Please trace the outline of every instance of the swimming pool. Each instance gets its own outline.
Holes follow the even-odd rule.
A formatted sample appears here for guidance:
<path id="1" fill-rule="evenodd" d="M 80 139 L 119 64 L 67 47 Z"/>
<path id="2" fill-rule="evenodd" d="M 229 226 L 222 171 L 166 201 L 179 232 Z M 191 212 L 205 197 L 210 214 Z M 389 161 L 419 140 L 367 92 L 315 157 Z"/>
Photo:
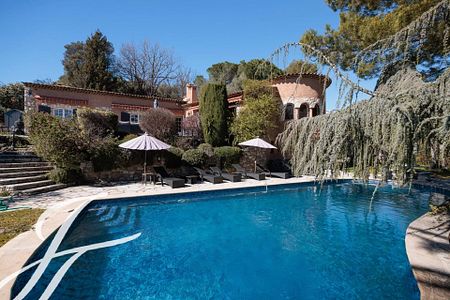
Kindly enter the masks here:
<path id="1" fill-rule="evenodd" d="M 375 185 L 344 183 L 326 184 L 321 188 L 312 184 L 301 184 L 269 187 L 267 192 L 259 188 L 159 196 L 92 202 L 77 217 L 57 249 L 58 253 L 67 254 L 52 258 L 41 276 L 34 275 L 38 265 L 18 277 L 12 291 L 13 296 L 21 295 L 28 299 L 37 299 L 52 287 L 51 299 L 280 299 L 418 299 L 420 295 L 406 256 L 404 238 L 407 225 L 428 210 L 429 192 L 414 189 L 410 192 L 389 185 L 379 188 L 372 202 L 370 201 Z M 48 252 L 50 238 L 33 256 L 29 262 L 38 261 Z M 78 255 L 75 249 L 90 245 L 97 245 L 91 250 Z M 27 285 L 31 292 L 19 294 Z M 96 248 L 112 241 L 113 245 Z M 36 281 L 30 286 L 30 278 Z"/>

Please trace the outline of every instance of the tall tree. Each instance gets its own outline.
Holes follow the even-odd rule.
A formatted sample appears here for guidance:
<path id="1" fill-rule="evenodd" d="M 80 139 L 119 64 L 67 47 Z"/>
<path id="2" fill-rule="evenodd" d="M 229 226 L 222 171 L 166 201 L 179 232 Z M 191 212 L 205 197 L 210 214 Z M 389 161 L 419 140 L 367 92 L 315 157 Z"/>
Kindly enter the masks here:
<path id="1" fill-rule="evenodd" d="M 420 65 L 429 74 L 446 68 L 445 55 L 449 53 L 450 43 L 450 15 L 448 11 L 448 0 L 326 0 L 327 4 L 335 11 L 340 12 L 340 21 L 338 29 L 333 29 L 330 25 L 326 26 L 324 35 L 314 30 L 307 31 L 301 38 L 301 42 L 314 46 L 345 70 L 355 71 L 360 77 L 368 78 L 377 76 L 386 64 L 386 59 L 391 62 L 402 61 L 410 61 Z M 385 58 L 381 61 L 375 56 L 377 52 Z M 363 57 L 360 51 L 370 48 Z M 386 39 L 396 35 L 392 41 Z"/>
<path id="2" fill-rule="evenodd" d="M 232 80 L 236 77 L 238 70 L 239 65 L 231 62 L 226 61 L 220 63 L 214 64 L 210 67 L 207 70 L 209 76 L 209 80 L 213 83 L 222 84 L 226 84 L 224 85 L 230 84 Z"/>
<path id="3" fill-rule="evenodd" d="M 122 46 L 118 62 L 118 69 L 121 76 L 127 81 L 132 93 L 148 95 L 159 95 L 161 86 L 176 85 L 177 80 L 182 82 L 186 77 L 186 73 L 190 78 L 190 71 L 186 72 L 176 60 L 173 54 L 170 50 L 162 48 L 159 44 L 151 44 L 146 41 L 139 47 L 129 43 Z"/>
<path id="4" fill-rule="evenodd" d="M 176 117 L 170 110 L 162 108 L 154 108 L 156 109 L 151 109 L 143 113 L 140 117 L 140 127 L 143 131 L 148 133 L 154 136 L 167 142 L 173 140 L 173 137 L 177 134 L 176 121 Z"/>
<path id="5" fill-rule="evenodd" d="M 82 67 L 85 62 L 84 53 L 85 46 L 84 42 L 78 41 L 77 42 L 73 42 L 64 46 L 65 50 L 64 54 L 64 58 L 62 61 L 64 68 L 64 74 L 59 78 L 59 83 L 72 86 L 79 87 L 86 87 L 86 77 L 82 75 Z"/>
<path id="6" fill-rule="evenodd" d="M 242 91 L 243 87 L 243 82 L 248 79 L 257 80 L 264 80 L 283 74 L 282 70 L 272 63 L 264 59 L 253 59 L 247 62 L 242 60 L 238 65 L 227 61 L 215 64 L 207 69 L 209 76 L 209 82 L 215 83 L 226 84 L 228 93 L 232 93 Z"/>
<path id="7" fill-rule="evenodd" d="M 84 52 L 84 63 L 82 66 L 82 72 L 86 77 L 86 87 L 89 88 L 103 90 L 113 90 L 115 86 L 115 79 L 112 71 L 113 63 L 113 54 L 114 50 L 113 46 L 101 32 L 97 30 L 94 34 L 89 37 L 86 41 Z"/>
<path id="8" fill-rule="evenodd" d="M 283 74 L 282 70 L 275 65 L 269 61 L 264 59 L 253 59 L 247 62 L 241 60 L 239 67 L 239 74 L 244 74 L 245 79 L 258 80 L 265 80 Z"/>
<path id="9" fill-rule="evenodd" d="M 15 109 L 24 110 L 24 88 L 23 84 L 19 83 L 12 83 L 10 84 L 0 85 L 0 107 L 3 109 Z"/>
<path id="10" fill-rule="evenodd" d="M 281 113 L 280 104 L 273 96 L 272 88 L 270 86 L 268 82 L 263 81 L 247 80 L 244 85 L 245 104 L 244 105 L 237 116 L 233 121 L 231 127 L 231 132 L 234 137 L 233 143 L 237 144 L 238 143 L 259 136 L 268 138 L 269 140 L 273 140 L 279 132 L 280 118 Z"/>
<path id="11" fill-rule="evenodd" d="M 208 83 L 203 90 L 200 99 L 200 113 L 201 121 L 205 142 L 214 146 L 221 146 L 225 144 L 228 137 L 228 128 L 229 114 L 227 96 L 226 85 Z"/>
<path id="12" fill-rule="evenodd" d="M 289 74 L 306 73 L 317 73 L 318 69 L 317 65 L 301 60 L 293 60 L 288 66 L 285 70 L 285 73 Z"/>
<path id="13" fill-rule="evenodd" d="M 115 90 L 117 80 L 113 73 L 113 54 L 114 50 L 113 46 L 101 32 L 98 30 L 87 38 L 86 42 L 78 41 L 65 45 L 65 51 L 62 63 L 64 67 L 64 74 L 59 81 L 60 83 L 82 88 L 87 88 L 103 90 Z"/>

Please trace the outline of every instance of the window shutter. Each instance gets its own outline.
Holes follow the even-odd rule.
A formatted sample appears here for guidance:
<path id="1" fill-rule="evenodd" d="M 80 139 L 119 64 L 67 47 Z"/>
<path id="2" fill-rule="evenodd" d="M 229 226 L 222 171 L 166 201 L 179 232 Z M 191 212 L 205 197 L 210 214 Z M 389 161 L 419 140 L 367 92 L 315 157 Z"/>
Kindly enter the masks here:
<path id="1" fill-rule="evenodd" d="M 51 114 L 51 108 L 49 106 L 43 105 L 39 105 L 38 108 L 38 112 L 42 112 L 46 113 Z"/>
<path id="2" fill-rule="evenodd" d="M 73 109 L 73 115 L 75 118 L 77 111 L 77 109 Z"/>
<path id="3" fill-rule="evenodd" d="M 123 122 L 129 122 L 130 120 L 130 114 L 126 112 L 121 112 L 120 120 Z"/>

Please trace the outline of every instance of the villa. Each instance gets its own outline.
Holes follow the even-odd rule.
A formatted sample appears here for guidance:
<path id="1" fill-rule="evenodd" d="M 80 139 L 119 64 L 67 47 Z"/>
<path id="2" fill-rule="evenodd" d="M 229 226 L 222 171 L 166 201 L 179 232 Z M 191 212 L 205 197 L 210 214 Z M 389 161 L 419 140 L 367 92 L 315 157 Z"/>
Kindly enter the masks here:
<path id="1" fill-rule="evenodd" d="M 326 113 L 326 89 L 331 85 L 331 79 L 323 75 L 308 73 L 304 74 L 290 74 L 279 76 L 273 79 L 272 86 L 277 99 L 284 106 L 284 120 L 300 119 L 304 117 L 312 117 Z M 186 86 L 186 97 L 182 100 L 186 103 L 183 105 L 186 117 L 199 113 L 199 103 L 197 93 L 197 87 L 191 83 Z M 229 109 L 234 113 L 238 113 L 244 102 L 244 96 L 242 92 L 238 92 L 228 95 Z"/>
<path id="2" fill-rule="evenodd" d="M 119 117 L 119 132 L 134 133 L 140 132 L 139 125 L 139 117 L 142 112 L 157 107 L 165 108 L 174 113 L 177 118 L 178 130 L 181 134 L 181 123 L 182 119 L 199 113 L 199 102 L 197 86 L 190 84 L 186 84 L 186 96 L 182 99 L 166 98 L 154 96 L 147 96 L 80 88 L 61 85 L 55 85 L 25 82 L 25 92 L 24 101 L 25 111 L 43 111 L 62 118 L 69 118 L 73 116 L 78 108 L 87 107 L 112 111 Z M 313 74 L 290 74 L 274 78 L 272 86 L 277 99 L 284 107 L 284 121 L 306 117 L 312 117 L 326 113 L 326 89 L 331 83 L 331 79 L 323 75 Z M 238 113 L 245 100 L 242 92 L 228 94 L 229 109 L 234 113 Z"/>

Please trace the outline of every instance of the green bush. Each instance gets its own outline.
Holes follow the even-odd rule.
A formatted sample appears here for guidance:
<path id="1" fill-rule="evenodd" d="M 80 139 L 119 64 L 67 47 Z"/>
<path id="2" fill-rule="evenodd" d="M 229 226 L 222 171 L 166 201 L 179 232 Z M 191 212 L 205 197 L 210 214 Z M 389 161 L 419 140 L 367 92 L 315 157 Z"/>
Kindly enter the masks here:
<path id="1" fill-rule="evenodd" d="M 185 151 L 181 149 L 176 147 L 171 147 L 165 152 L 166 160 L 166 166 L 169 168 L 175 168 L 180 167 L 182 163 L 182 159 L 184 152 Z"/>
<path id="2" fill-rule="evenodd" d="M 56 168 L 50 172 L 49 177 L 51 180 L 57 183 L 74 184 L 79 184 L 84 182 L 84 178 L 82 173 L 80 169 L 78 168 Z"/>
<path id="3" fill-rule="evenodd" d="M 118 125 L 118 116 L 112 112 L 108 111 L 88 108 L 77 109 L 77 119 L 78 125 L 80 129 L 84 134 L 89 136 L 92 135 L 103 137 L 116 133 Z"/>
<path id="4" fill-rule="evenodd" d="M 180 148 L 174 147 L 172 147 L 168 149 L 168 152 L 181 159 L 182 159 L 182 157 L 185 151 Z"/>
<path id="5" fill-rule="evenodd" d="M 28 130 L 30 140 L 33 145 L 35 152 L 46 160 L 52 162 L 58 167 L 65 169 L 71 169 L 79 167 L 81 162 L 92 161 L 93 165 L 95 171 L 109 170 L 115 167 L 120 161 L 121 152 L 117 145 L 117 139 L 113 137 L 111 132 L 114 121 L 109 112 L 102 112 L 91 110 L 83 110 L 77 119 L 61 119 L 45 113 L 37 112 L 28 113 L 25 117 L 26 126 Z M 93 120 L 93 124 L 88 124 L 88 120 Z"/>
<path id="6" fill-rule="evenodd" d="M 78 167 L 80 163 L 84 158 L 84 148 L 86 144 L 80 135 L 80 131 L 75 121 L 73 120 L 61 119 L 45 113 L 39 112 L 33 112 L 25 114 L 25 123 L 28 130 L 28 134 L 30 141 L 33 145 L 34 150 L 38 155 L 62 168 L 69 168 Z"/>
<path id="7" fill-rule="evenodd" d="M 224 147 L 218 147 L 214 149 L 214 153 L 216 157 L 220 160 L 220 162 L 223 166 L 227 167 L 231 166 L 231 164 L 235 163 L 239 163 L 240 157 L 241 157 L 242 151 L 240 148 L 236 147 L 226 146 L 222 146 Z"/>
<path id="8" fill-rule="evenodd" d="M 95 140 L 94 147 L 89 147 L 87 151 L 90 159 L 93 165 L 94 171 L 101 171 L 110 170 L 116 167 L 120 163 L 119 157 L 121 154 L 121 150 L 117 144 L 117 139 L 111 136 L 107 136 L 101 139 Z"/>
<path id="9" fill-rule="evenodd" d="M 211 157 L 214 156 L 214 149 L 212 145 L 206 143 L 202 143 L 196 148 L 199 150 L 203 152 L 207 157 Z"/>
<path id="10" fill-rule="evenodd" d="M 204 165 L 207 159 L 207 157 L 205 153 L 201 150 L 197 149 L 192 149 L 184 152 L 183 157 L 182 155 L 182 160 L 193 166 L 197 166 L 200 167 Z"/>
<path id="11" fill-rule="evenodd" d="M 128 141 L 138 137 L 137 135 L 133 134 L 129 134 L 125 135 L 122 139 L 118 140 L 118 144 L 120 144 Z"/>

